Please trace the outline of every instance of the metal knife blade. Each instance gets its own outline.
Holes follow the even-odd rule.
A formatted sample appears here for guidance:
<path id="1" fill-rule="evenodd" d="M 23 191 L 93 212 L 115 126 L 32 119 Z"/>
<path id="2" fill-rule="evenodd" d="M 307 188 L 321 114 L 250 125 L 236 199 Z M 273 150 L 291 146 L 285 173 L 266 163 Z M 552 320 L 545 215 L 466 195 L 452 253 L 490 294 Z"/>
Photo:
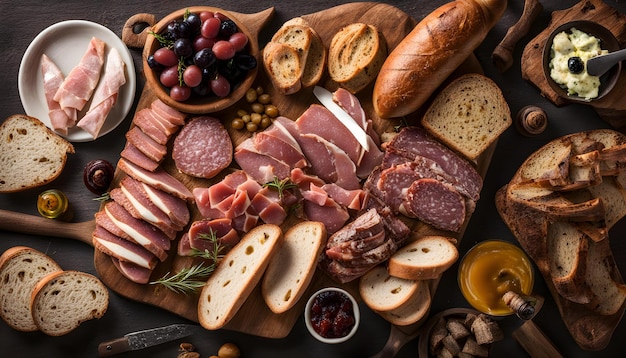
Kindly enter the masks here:
<path id="1" fill-rule="evenodd" d="M 157 345 L 191 335 L 199 328 L 199 326 L 187 324 L 173 324 L 166 326 L 150 329 L 129 333 L 119 338 L 109 341 L 101 343 L 98 347 L 98 351 L 99 357 L 105 357 L 129 351 L 138 350 Z"/>
<path id="2" fill-rule="evenodd" d="M 369 151 L 369 146 L 366 133 L 346 111 L 334 102 L 332 93 L 324 88 L 316 85 L 313 90 L 314 94 L 321 103 L 347 127 L 354 135 L 365 151 Z"/>

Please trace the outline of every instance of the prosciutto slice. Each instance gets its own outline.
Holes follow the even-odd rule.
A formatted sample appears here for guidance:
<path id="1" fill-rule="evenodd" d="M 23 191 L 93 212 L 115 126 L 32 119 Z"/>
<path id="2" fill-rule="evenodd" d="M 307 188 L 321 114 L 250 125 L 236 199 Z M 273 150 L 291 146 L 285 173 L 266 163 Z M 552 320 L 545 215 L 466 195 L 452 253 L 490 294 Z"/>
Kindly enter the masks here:
<path id="1" fill-rule="evenodd" d="M 54 98 L 60 105 L 62 109 L 71 108 L 81 112 L 87 102 L 91 97 L 100 77 L 105 57 L 105 42 L 97 38 L 93 37 L 90 42 L 87 50 L 78 65 L 73 68 L 63 82 L 55 94 Z"/>
<path id="2" fill-rule="evenodd" d="M 73 125 L 76 118 L 76 110 L 70 111 L 71 116 L 61 108 L 60 102 L 54 100 L 54 96 L 65 79 L 62 72 L 58 67 L 47 55 L 43 54 L 41 60 L 41 69 L 43 80 L 43 84 L 45 96 L 48 107 L 48 115 L 50 119 L 51 125 L 54 130 L 65 135 L 67 135 L 68 128 Z"/>
<path id="3" fill-rule="evenodd" d="M 91 134 L 95 140 L 98 136 L 100 131 L 108 115 L 116 102 L 120 87 L 126 83 L 125 68 L 125 64 L 116 48 L 111 48 L 106 58 L 106 63 L 103 75 L 93 94 L 93 98 L 89 110 L 76 125 Z"/>

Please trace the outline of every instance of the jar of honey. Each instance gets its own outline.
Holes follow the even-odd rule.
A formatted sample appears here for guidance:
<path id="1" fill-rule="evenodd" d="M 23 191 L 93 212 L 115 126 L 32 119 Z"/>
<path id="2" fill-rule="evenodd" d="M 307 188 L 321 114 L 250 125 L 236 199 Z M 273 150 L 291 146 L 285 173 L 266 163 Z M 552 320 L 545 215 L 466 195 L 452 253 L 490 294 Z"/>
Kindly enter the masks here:
<path id="1" fill-rule="evenodd" d="M 514 312 L 502 299 L 505 293 L 512 291 L 523 296 L 528 296 L 532 293 L 534 281 L 534 270 L 531 262 L 527 255 L 516 245 L 500 240 L 486 240 L 472 247 L 463 258 L 460 264 L 458 276 L 458 281 L 462 293 L 471 306 L 484 313 L 495 316 L 505 316 Z"/>

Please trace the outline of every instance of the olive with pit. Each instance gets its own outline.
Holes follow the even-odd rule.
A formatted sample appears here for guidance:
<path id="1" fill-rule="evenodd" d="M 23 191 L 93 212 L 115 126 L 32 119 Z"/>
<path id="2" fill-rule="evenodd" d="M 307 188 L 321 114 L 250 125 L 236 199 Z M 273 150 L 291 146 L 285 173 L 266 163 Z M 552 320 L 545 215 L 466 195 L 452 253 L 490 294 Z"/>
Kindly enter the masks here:
<path id="1" fill-rule="evenodd" d="M 102 159 L 97 159 L 89 162 L 85 167 L 83 171 L 83 181 L 88 190 L 89 190 L 95 194 L 102 195 L 107 191 L 114 177 L 114 168 L 110 162 Z"/>
<path id="2" fill-rule="evenodd" d="M 571 73 L 576 74 L 582 73 L 585 67 L 583 62 L 581 58 L 579 57 L 570 57 L 568 60 L 568 68 Z"/>

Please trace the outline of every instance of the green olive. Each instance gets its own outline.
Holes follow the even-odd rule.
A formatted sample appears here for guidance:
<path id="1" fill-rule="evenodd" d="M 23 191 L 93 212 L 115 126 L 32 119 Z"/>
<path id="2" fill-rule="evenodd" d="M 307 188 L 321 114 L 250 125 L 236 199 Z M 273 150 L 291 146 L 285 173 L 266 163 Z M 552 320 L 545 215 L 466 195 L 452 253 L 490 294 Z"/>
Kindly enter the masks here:
<path id="1" fill-rule="evenodd" d="M 262 115 L 258 113 L 254 113 L 252 114 L 251 115 L 251 122 L 257 125 L 261 123 Z"/>
<path id="2" fill-rule="evenodd" d="M 263 113 L 265 109 L 265 107 L 263 104 L 256 102 L 258 103 L 253 103 L 251 106 L 252 111 L 256 113 Z"/>
<path id="3" fill-rule="evenodd" d="M 251 116 L 248 114 L 245 115 L 240 118 L 242 119 L 244 123 L 249 123 L 251 120 Z"/>
<path id="4" fill-rule="evenodd" d="M 236 118 L 232 120 L 231 124 L 232 128 L 239 130 L 239 129 L 243 129 L 245 122 L 240 118 Z"/>
<path id="5" fill-rule="evenodd" d="M 268 126 L 272 124 L 272 120 L 268 117 L 264 116 L 261 121 L 261 128 L 264 129 L 268 127 Z"/>
<path id="6" fill-rule="evenodd" d="M 258 130 L 258 125 L 252 122 L 250 122 L 246 124 L 246 128 L 248 132 L 254 132 Z"/>
<path id="7" fill-rule="evenodd" d="M 266 94 L 259 95 L 257 99 L 259 103 L 266 105 L 270 103 L 271 101 L 271 97 L 270 95 L 265 93 Z"/>
<path id="8" fill-rule="evenodd" d="M 265 107 L 265 114 L 272 118 L 276 118 L 279 114 L 278 108 L 274 105 L 270 104 Z"/>
<path id="9" fill-rule="evenodd" d="M 249 113 L 247 111 L 243 109 L 239 109 L 239 111 L 238 109 L 236 115 L 241 118 L 242 117 L 247 114 Z"/>
<path id="10" fill-rule="evenodd" d="M 256 91 L 253 89 L 251 88 L 247 90 L 246 93 L 245 98 L 246 96 L 246 101 L 250 103 L 254 103 L 257 99 L 258 96 Z"/>

